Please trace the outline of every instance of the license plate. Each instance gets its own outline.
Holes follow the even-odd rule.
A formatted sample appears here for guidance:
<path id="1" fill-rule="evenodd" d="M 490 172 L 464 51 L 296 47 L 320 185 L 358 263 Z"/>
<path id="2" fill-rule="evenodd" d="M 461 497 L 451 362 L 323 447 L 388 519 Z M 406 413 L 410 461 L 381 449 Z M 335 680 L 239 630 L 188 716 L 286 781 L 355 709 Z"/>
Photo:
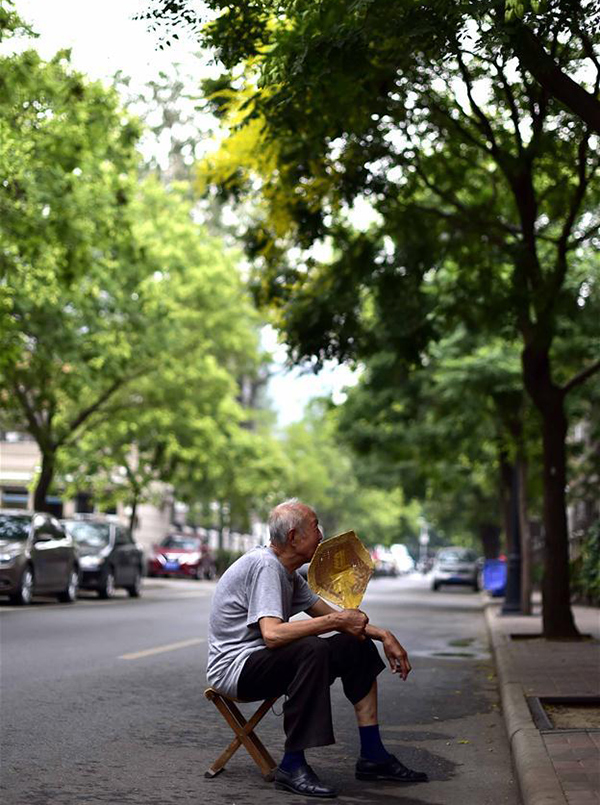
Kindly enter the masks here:
<path id="1" fill-rule="evenodd" d="M 179 562 L 166 562 L 163 568 L 167 571 L 178 571 L 179 569 Z"/>

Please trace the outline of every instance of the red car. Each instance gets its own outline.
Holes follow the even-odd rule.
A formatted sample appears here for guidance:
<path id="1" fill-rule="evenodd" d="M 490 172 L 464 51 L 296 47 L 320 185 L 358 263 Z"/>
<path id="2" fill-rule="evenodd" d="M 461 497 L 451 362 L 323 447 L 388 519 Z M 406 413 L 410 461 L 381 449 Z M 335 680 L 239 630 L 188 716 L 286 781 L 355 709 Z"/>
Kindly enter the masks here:
<path id="1" fill-rule="evenodd" d="M 213 554 L 201 537 L 177 534 L 171 534 L 164 538 L 159 545 L 155 545 L 148 560 L 148 576 L 152 577 L 161 576 L 178 576 L 197 579 L 213 579 L 217 573 Z"/>

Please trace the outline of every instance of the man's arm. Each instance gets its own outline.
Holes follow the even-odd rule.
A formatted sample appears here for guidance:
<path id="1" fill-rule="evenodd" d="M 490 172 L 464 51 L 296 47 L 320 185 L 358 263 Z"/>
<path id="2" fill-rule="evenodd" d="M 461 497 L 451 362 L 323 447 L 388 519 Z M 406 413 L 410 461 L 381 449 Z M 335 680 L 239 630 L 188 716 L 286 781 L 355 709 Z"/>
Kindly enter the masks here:
<path id="1" fill-rule="evenodd" d="M 310 620 L 297 620 L 289 622 L 284 622 L 278 617 L 262 617 L 259 621 L 259 625 L 263 639 L 267 648 L 271 649 L 280 647 L 304 637 L 321 635 L 333 631 L 345 632 L 363 640 L 368 622 L 367 616 L 359 610 L 336 610 L 330 607 L 325 611 L 316 615 L 312 614 L 313 607 L 306 612 L 312 616 Z"/>
<path id="2" fill-rule="evenodd" d="M 407 653 L 394 635 L 390 631 L 381 629 L 367 622 L 363 634 L 368 637 L 381 642 L 392 673 L 399 673 L 404 681 L 410 672 L 411 668 Z M 332 614 L 342 614 L 320 598 L 307 612 L 313 619 L 318 620 Z M 360 610 L 342 610 L 341 613 L 360 612 Z"/>

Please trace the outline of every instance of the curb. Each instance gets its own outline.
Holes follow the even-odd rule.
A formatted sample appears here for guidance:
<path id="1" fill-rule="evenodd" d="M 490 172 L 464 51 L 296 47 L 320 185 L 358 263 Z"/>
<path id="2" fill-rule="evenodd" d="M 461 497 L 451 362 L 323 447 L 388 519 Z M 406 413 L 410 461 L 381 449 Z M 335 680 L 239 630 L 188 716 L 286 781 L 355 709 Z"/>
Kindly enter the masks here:
<path id="1" fill-rule="evenodd" d="M 145 588 L 152 589 L 177 589 L 177 585 L 186 585 L 186 590 L 188 585 L 192 585 L 198 589 L 208 589 L 213 590 L 216 586 L 217 580 L 205 580 L 207 579 L 198 580 L 189 578 L 167 578 L 143 576 L 142 582 Z"/>
<path id="2" fill-rule="evenodd" d="M 539 731 L 536 727 L 526 701 L 522 683 L 511 663 L 507 653 L 509 642 L 506 636 L 498 629 L 494 628 L 494 618 L 498 618 L 495 605 L 488 602 L 485 606 L 485 619 L 497 671 L 503 713 L 512 756 L 524 805 L 567 805 L 567 800 Z"/>

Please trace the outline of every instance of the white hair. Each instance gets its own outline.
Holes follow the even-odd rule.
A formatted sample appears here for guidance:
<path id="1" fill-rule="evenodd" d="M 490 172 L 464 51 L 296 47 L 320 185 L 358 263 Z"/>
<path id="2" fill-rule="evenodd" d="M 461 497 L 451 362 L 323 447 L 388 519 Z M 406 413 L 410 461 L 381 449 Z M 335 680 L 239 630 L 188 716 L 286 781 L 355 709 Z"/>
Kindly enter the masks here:
<path id="1" fill-rule="evenodd" d="M 282 546 L 286 544 L 287 536 L 290 530 L 299 528 L 304 525 L 307 514 L 308 507 L 297 498 L 291 498 L 279 504 L 273 508 L 269 515 L 268 523 L 270 538 L 272 543 Z"/>

